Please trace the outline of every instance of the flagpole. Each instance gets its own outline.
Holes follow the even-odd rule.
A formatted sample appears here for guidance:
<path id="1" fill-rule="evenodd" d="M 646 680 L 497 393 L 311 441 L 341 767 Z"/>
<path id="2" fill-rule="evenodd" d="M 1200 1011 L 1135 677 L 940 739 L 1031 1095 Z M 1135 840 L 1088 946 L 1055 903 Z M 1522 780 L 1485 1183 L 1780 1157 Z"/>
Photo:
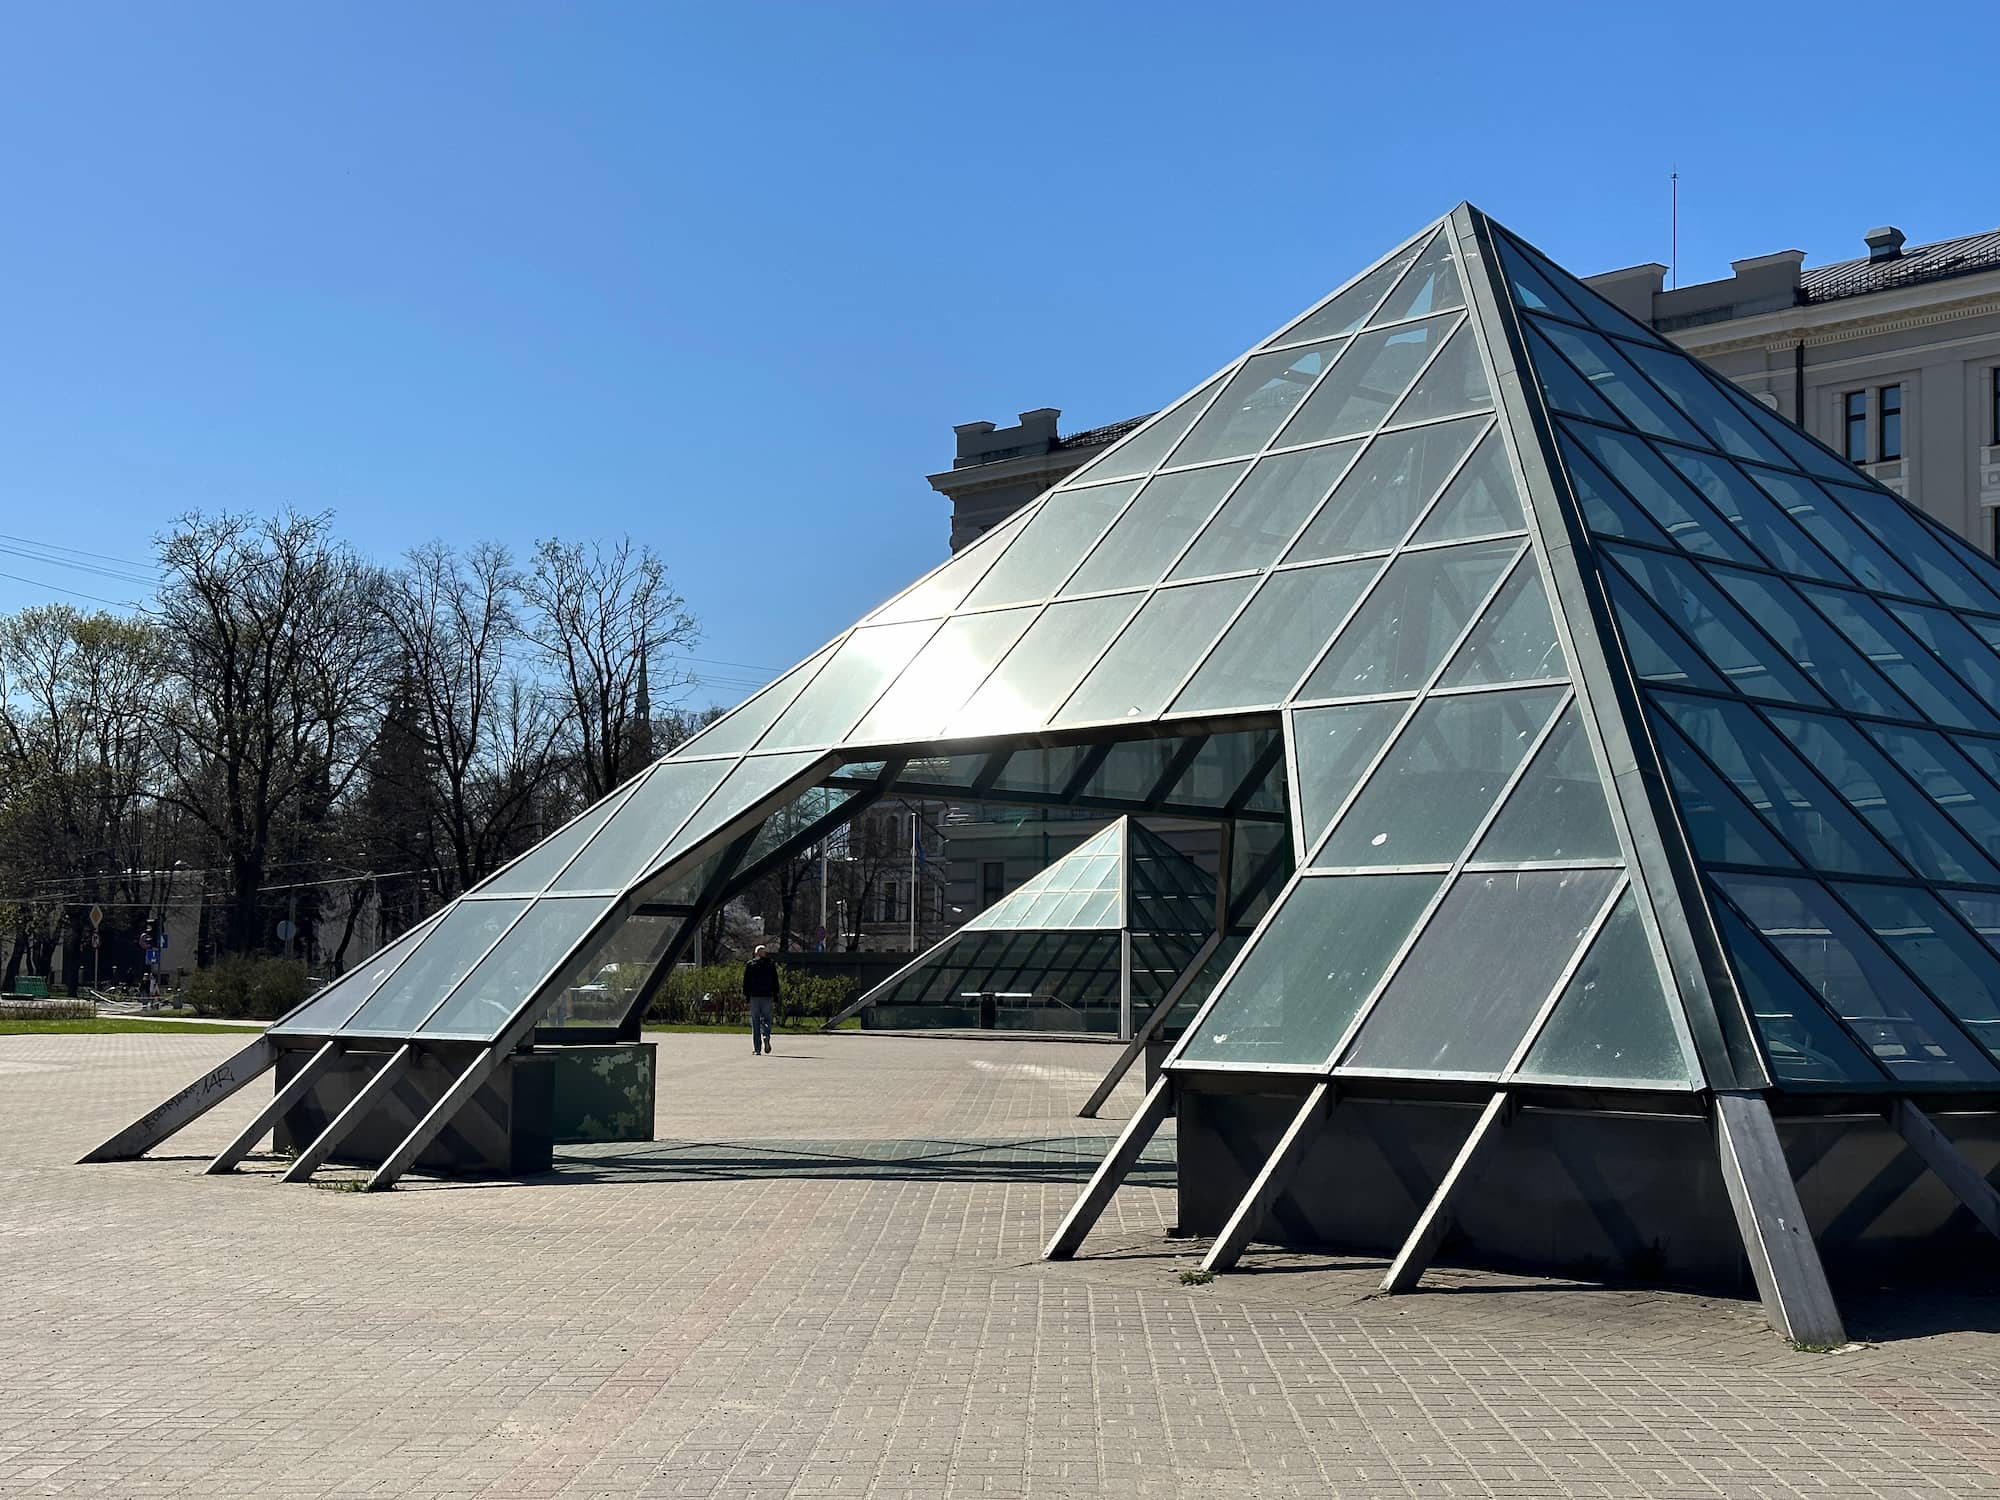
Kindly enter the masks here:
<path id="1" fill-rule="evenodd" d="M 918 812 L 913 808 L 911 814 L 910 876 L 909 885 L 909 951 L 913 954 L 916 950 L 916 918 L 917 900 L 916 889 L 917 865 Z"/>

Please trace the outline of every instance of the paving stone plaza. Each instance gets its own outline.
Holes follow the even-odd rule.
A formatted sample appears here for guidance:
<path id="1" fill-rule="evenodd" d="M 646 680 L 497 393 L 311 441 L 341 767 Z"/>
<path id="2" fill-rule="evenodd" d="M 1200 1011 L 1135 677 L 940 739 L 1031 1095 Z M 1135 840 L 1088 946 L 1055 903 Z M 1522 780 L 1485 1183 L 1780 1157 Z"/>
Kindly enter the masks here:
<path id="1" fill-rule="evenodd" d="M 1851 1350 L 1801 1354 L 1773 1335 L 1756 1301 L 1433 1269 L 1415 1296 L 1375 1297 L 1384 1263 L 1252 1249 L 1232 1276 L 1182 1286 L 1203 1245 L 1172 1238 L 1172 1126 L 1158 1136 L 1075 1261 L 1043 1263 L 1039 1249 L 1140 1094 L 1129 1078 L 1094 1123 L 1073 1114 L 1116 1050 L 1102 1045 L 846 1035 L 780 1038 L 776 1056 L 756 1059 L 736 1036 L 662 1035 L 657 1144 L 561 1149 L 553 1175 L 449 1185 L 416 1175 L 388 1194 L 276 1185 L 281 1160 L 254 1154 L 232 1178 L 200 1178 L 201 1167 L 266 1101 L 246 1089 L 146 1161 L 74 1166 L 85 1148 L 240 1045 L 217 1036 L 0 1037 L 0 1410 L 0 1494 L 116 1496 L 1401 1496 L 1848 1496 L 2000 1493 L 2000 1295 L 1842 1289 Z"/>

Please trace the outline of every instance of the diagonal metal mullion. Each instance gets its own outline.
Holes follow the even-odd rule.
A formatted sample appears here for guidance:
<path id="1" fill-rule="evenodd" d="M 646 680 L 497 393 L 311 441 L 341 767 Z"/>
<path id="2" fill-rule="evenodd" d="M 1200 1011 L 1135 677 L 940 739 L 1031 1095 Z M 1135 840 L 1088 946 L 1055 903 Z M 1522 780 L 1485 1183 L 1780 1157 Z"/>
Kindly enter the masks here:
<path id="1" fill-rule="evenodd" d="M 384 1062 L 311 1143 L 302 1150 L 279 1180 L 294 1183 L 308 1180 L 374 1108 L 393 1088 L 410 1066 L 416 1054 L 416 1044 L 406 1041 L 385 1058 Z"/>
<path id="2" fill-rule="evenodd" d="M 1513 1081 L 1578 971 L 1586 960 L 1631 885 L 1628 875 L 1614 882 L 1610 893 L 1586 928 L 1580 943 L 1563 967 L 1498 1076 L 1502 1083 Z M 1684 1051 L 1683 1063 L 1690 1060 Z"/>

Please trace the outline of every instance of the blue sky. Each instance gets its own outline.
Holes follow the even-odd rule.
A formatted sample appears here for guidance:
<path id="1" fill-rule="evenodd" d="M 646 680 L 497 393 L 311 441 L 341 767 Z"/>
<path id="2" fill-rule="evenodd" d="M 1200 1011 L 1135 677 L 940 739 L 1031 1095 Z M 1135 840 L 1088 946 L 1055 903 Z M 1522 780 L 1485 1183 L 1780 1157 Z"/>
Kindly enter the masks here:
<path id="1" fill-rule="evenodd" d="M 922 476 L 949 465 L 952 424 L 1058 405 L 1072 431 L 1161 405 L 1428 219 L 1468 197 L 1580 273 L 1667 257 L 1667 172 L 1682 172 L 1681 281 L 1728 275 L 1728 260 L 1798 246 L 1815 262 L 1859 254 L 1865 228 L 1894 221 L 1916 242 L 1993 227 L 1991 110 L 1969 58 L 1992 55 L 2000 20 L 1991 2 L 1934 4 L 1916 26 L 1877 5 L 1627 7 L 811 4 L 182 4 L 11 6 L 0 20 L 0 575 L 0 610 L 50 598 L 142 596 L 150 538 L 186 508 L 333 508 L 352 542 L 383 562 L 426 539 L 638 536 L 657 547 L 704 626 L 702 696 L 731 702 L 943 556 L 948 514 Z M 105 573 L 55 567 L 50 545 L 91 553 Z"/>

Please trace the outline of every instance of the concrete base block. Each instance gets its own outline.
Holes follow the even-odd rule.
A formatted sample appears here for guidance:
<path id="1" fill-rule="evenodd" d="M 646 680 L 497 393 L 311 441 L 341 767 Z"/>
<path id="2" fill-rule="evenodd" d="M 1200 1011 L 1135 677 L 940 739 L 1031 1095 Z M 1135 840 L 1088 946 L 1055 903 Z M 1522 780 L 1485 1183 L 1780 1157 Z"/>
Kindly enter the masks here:
<path id="1" fill-rule="evenodd" d="M 552 1164 L 555 1067 L 545 1053 L 528 1053 L 509 1056 L 416 1160 L 416 1167 L 424 1171 L 516 1175 L 547 1171 Z M 384 1161 L 463 1071 L 472 1054 L 419 1052 L 379 1108 L 372 1111 L 333 1153 L 331 1163 L 374 1167 Z M 351 1053 L 337 1059 L 275 1126 L 274 1137 L 278 1151 L 300 1150 L 309 1145 L 380 1067 L 384 1053 Z M 308 1051 L 283 1052 L 277 1066 L 277 1087 L 281 1088 L 310 1058 Z"/>

